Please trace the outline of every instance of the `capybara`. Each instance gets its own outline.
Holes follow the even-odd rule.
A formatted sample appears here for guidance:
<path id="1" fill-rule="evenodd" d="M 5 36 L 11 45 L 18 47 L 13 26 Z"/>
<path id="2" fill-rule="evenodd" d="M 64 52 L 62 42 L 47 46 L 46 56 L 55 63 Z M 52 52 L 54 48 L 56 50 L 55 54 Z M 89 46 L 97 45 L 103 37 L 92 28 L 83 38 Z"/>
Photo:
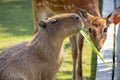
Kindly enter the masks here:
<path id="1" fill-rule="evenodd" d="M 83 24 L 82 20 L 81 19 L 77 14 L 71 13 L 67 14 L 60 14 L 47 19 L 39 22 L 39 24 L 41 28 L 35 36 L 33 40 L 29 42 L 26 42 L 16 45 L 5 50 L 0 54 L 0 80 L 53 80 L 54 77 L 60 66 L 62 61 L 63 51 L 62 45 L 65 38 L 73 34 L 76 34 L 80 29 Z"/>

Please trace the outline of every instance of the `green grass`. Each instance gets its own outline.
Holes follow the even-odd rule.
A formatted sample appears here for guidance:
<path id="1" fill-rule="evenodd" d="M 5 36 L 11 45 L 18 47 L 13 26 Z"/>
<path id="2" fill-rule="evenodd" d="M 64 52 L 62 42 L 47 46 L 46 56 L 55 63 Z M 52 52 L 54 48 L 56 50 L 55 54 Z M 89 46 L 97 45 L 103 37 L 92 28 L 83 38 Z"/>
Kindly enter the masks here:
<path id="1" fill-rule="evenodd" d="M 28 0 L 0 0 L 0 50 L 1 50 L 9 46 L 13 45 L 22 41 L 29 40 L 29 38 L 31 38 L 33 34 L 33 26 L 32 13 L 31 0 L 30 1 Z"/>
<path id="2" fill-rule="evenodd" d="M 10 46 L 14 45 L 21 42 L 31 40 L 34 34 L 33 27 L 33 20 L 31 0 L 0 0 L 0 51 L 1 51 L 6 48 Z M 88 45 L 86 41 L 84 44 L 83 55 L 83 59 L 82 64 L 83 62 L 83 68 L 84 80 L 94 80 L 95 75 L 96 59 L 96 55 L 95 57 L 94 53 L 92 57 L 91 50 L 91 49 L 89 45 Z M 69 42 L 69 39 L 67 38 L 64 43 L 65 43 L 65 50 L 64 59 L 62 64 L 60 68 L 58 74 L 57 72 L 56 79 L 59 80 L 72 80 L 72 61 L 71 46 Z"/>

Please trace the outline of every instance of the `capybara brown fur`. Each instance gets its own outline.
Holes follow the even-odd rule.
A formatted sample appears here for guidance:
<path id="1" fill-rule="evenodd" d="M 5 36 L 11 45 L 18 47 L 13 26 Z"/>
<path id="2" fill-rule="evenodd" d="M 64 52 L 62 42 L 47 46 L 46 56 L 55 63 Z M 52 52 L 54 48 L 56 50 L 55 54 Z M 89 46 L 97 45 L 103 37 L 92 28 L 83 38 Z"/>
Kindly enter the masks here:
<path id="1" fill-rule="evenodd" d="M 76 34 L 80 29 L 82 25 L 82 21 L 80 17 L 77 14 L 71 13 L 67 14 L 60 14 L 52 17 L 46 20 L 38 22 L 41 28 L 39 31 L 35 36 L 33 40 L 29 42 L 25 42 L 11 47 L 3 51 L 0 55 L 0 80 L 53 80 L 54 77 L 60 66 L 62 61 L 63 51 L 62 45 L 65 38 L 73 34 Z"/>

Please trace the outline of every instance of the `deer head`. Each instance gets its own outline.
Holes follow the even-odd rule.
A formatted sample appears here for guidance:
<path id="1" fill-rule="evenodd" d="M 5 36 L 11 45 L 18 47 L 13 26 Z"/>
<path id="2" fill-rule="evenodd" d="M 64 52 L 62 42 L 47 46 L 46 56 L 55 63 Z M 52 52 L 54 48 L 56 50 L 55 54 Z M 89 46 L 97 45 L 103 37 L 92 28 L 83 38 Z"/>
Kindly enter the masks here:
<path id="1" fill-rule="evenodd" d="M 115 10 L 106 17 L 105 18 L 97 17 L 92 15 L 86 11 L 82 9 L 79 9 L 80 15 L 82 15 L 84 20 L 84 22 L 88 24 L 86 27 L 87 27 L 91 38 L 98 49 L 99 51 L 101 49 L 106 39 L 107 31 L 107 30 L 109 26 L 113 21 L 114 14 L 115 15 L 120 14 L 120 8 L 118 8 Z"/>

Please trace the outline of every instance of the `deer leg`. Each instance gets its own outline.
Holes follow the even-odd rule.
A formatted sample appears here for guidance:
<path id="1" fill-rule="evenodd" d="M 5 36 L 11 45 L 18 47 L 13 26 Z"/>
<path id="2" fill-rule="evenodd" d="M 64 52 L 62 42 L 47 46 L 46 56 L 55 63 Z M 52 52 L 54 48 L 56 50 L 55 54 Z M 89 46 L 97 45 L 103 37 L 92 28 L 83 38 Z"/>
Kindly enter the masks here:
<path id="1" fill-rule="evenodd" d="M 51 12 L 48 8 L 43 5 L 42 0 L 32 0 L 33 11 L 34 23 L 34 32 L 37 33 L 39 29 L 38 21 L 41 20 L 43 20 L 47 18 L 45 17 L 50 17 L 54 15 L 52 12 L 52 10 Z"/>
<path id="2" fill-rule="evenodd" d="M 34 21 L 34 32 L 37 33 L 38 31 L 38 15 L 40 6 L 39 3 L 40 0 L 32 0 L 33 13 Z"/>
<path id="3" fill-rule="evenodd" d="M 79 48 L 78 57 L 78 62 L 77 75 L 77 80 L 83 80 L 82 67 L 82 51 L 84 39 L 82 35 L 79 33 L 77 37 L 78 37 L 78 41 L 77 39 L 78 43 L 78 50 Z"/>
<path id="4" fill-rule="evenodd" d="M 76 66 L 78 53 L 77 42 L 77 36 L 75 35 L 71 37 L 70 36 L 70 40 L 72 48 L 72 53 L 73 65 L 73 80 L 76 80 Z"/>

